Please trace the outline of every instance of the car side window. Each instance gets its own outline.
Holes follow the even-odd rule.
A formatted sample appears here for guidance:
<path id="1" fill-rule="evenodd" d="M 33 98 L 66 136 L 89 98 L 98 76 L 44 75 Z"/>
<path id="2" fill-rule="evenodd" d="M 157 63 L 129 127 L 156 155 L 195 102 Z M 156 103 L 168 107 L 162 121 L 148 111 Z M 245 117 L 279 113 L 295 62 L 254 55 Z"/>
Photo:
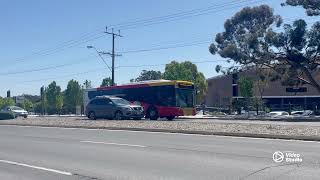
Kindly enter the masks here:
<path id="1" fill-rule="evenodd" d="M 93 100 L 89 103 L 92 105 L 96 105 L 96 100 Z"/>
<path id="2" fill-rule="evenodd" d="M 110 105 L 111 100 L 107 99 L 103 99 L 102 101 L 102 105 Z"/>
<path id="3" fill-rule="evenodd" d="M 96 101 L 96 105 L 104 105 L 104 100 L 102 99 L 97 99 Z"/>

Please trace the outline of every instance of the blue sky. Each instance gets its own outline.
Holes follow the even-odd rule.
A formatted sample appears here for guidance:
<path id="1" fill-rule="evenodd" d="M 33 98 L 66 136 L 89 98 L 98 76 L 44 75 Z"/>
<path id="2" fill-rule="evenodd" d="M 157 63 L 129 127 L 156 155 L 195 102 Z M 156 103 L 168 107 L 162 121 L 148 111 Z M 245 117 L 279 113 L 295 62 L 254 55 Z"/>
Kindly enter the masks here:
<path id="1" fill-rule="evenodd" d="M 39 94 L 40 86 L 49 84 L 53 79 L 64 89 L 69 79 L 75 79 L 82 83 L 86 79 L 91 80 L 94 87 L 99 86 L 103 78 L 111 76 L 110 72 L 92 48 L 87 50 L 86 46 L 93 45 L 99 50 L 111 51 L 111 36 L 103 33 L 106 24 L 110 27 L 116 24 L 135 21 L 143 19 L 169 15 L 174 13 L 213 6 L 214 8 L 205 14 L 146 26 L 139 24 L 134 28 L 114 26 L 120 28 L 123 38 L 116 38 L 116 51 L 121 52 L 162 47 L 170 47 L 194 44 L 194 46 L 188 46 L 155 51 L 123 53 L 121 57 L 116 58 L 116 74 L 115 80 L 118 84 L 127 83 L 132 78 L 136 78 L 143 69 L 164 71 L 164 65 L 155 66 L 127 67 L 120 66 L 136 66 L 152 64 L 164 64 L 173 60 L 182 61 L 188 60 L 201 63 L 197 63 L 199 71 L 203 72 L 207 78 L 217 75 L 213 68 L 218 64 L 228 65 L 221 62 L 220 56 L 212 56 L 208 51 L 209 42 L 213 40 L 216 33 L 223 31 L 223 25 L 224 21 L 245 6 L 263 4 L 267 4 L 274 8 L 276 14 L 282 15 L 285 20 L 290 21 L 297 17 L 306 18 L 302 8 L 280 7 L 281 0 L 241 0 L 237 1 L 227 0 L 164 0 L 160 1 L 138 0 L 133 1 L 117 0 L 95 0 L 91 1 L 77 0 L 57 0 L 53 1 L 35 0 L 24 1 L 12 0 L 1 0 L 0 21 L 1 21 L 0 36 L 1 41 L 0 48 L 0 96 L 4 96 L 9 88 L 12 95 L 27 94 Z M 106 56 L 106 60 L 111 66 L 111 58 Z M 45 69 L 48 67 L 56 68 Z"/>

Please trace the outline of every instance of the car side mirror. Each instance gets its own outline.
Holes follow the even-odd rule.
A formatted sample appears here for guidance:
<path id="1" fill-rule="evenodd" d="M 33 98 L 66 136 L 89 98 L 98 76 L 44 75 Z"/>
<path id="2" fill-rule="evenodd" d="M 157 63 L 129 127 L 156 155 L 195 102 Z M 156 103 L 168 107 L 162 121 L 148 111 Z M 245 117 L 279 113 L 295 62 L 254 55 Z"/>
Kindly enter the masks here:
<path id="1" fill-rule="evenodd" d="M 109 105 L 113 105 L 113 103 L 112 102 L 108 102 Z"/>

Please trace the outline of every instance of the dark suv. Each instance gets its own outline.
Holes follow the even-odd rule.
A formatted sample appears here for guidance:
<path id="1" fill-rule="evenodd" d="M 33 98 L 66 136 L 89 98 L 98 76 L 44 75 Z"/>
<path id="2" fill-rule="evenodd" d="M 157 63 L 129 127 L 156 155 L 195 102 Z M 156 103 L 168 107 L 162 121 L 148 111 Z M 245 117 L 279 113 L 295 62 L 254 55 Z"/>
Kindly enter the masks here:
<path id="1" fill-rule="evenodd" d="M 86 107 L 86 108 L 85 112 L 87 117 L 93 120 L 97 119 L 98 118 L 103 118 L 114 119 L 119 120 L 127 118 L 129 119 L 133 118 L 138 120 L 144 117 L 144 111 L 142 106 L 137 105 L 133 105 L 128 101 L 118 97 L 108 96 L 97 96 L 90 101 Z"/>

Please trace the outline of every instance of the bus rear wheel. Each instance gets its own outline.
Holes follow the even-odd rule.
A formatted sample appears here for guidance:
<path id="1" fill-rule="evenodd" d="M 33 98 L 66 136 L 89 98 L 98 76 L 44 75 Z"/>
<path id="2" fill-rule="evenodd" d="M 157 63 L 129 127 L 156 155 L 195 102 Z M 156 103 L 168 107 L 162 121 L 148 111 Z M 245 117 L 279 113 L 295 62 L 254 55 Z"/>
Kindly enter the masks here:
<path id="1" fill-rule="evenodd" d="M 148 116 L 150 119 L 151 120 L 157 120 L 159 118 L 157 109 L 153 107 L 149 109 L 148 112 Z"/>
<path id="2" fill-rule="evenodd" d="M 168 121 L 169 119 L 170 121 L 174 119 L 176 117 L 174 116 L 168 116 L 166 117 Z"/>

